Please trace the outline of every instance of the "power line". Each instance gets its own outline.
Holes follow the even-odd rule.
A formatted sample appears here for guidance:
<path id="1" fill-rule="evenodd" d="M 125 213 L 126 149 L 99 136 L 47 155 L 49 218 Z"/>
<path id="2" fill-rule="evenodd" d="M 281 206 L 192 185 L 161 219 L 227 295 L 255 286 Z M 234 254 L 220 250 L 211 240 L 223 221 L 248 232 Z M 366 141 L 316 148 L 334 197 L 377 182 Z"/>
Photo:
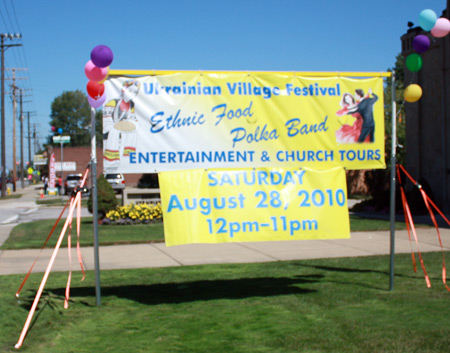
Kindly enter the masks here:
<path id="1" fill-rule="evenodd" d="M 18 22 L 16 13 L 13 0 L 10 0 L 11 5 L 13 12 L 16 23 L 18 28 L 18 32 L 21 33 L 22 33 L 20 27 L 19 22 Z"/>

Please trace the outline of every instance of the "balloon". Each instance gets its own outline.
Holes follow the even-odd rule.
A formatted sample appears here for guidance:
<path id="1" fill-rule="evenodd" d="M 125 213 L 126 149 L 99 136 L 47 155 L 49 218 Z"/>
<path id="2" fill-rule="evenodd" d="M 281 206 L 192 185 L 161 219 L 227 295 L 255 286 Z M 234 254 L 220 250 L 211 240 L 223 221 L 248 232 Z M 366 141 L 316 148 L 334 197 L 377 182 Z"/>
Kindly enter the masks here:
<path id="1" fill-rule="evenodd" d="M 92 108 L 97 108 L 103 105 L 106 99 L 106 93 L 104 93 L 100 98 L 96 100 L 88 96 L 88 101 Z"/>
<path id="2" fill-rule="evenodd" d="M 424 9 L 426 10 L 421 11 L 419 15 L 419 24 L 422 29 L 426 31 L 430 31 L 434 26 L 436 22 L 437 18 L 436 14 L 433 10 L 429 9 Z"/>
<path id="3" fill-rule="evenodd" d="M 422 68 L 423 62 L 423 61 L 420 55 L 416 53 L 412 53 L 414 54 L 410 54 L 406 59 L 406 65 L 409 70 L 413 72 L 417 72 Z"/>
<path id="4" fill-rule="evenodd" d="M 416 52 L 421 53 L 425 52 L 430 46 L 430 40 L 426 35 L 420 34 L 421 35 L 417 35 L 413 40 L 413 47 Z"/>
<path id="5" fill-rule="evenodd" d="M 90 97 L 91 97 L 94 99 L 99 99 L 103 94 L 105 90 L 105 87 L 103 83 L 101 84 L 97 82 L 91 81 L 89 81 L 87 85 L 87 91 Z"/>
<path id="6" fill-rule="evenodd" d="M 51 130 L 52 132 L 56 131 L 56 127 L 55 126 L 51 126 Z"/>
<path id="7" fill-rule="evenodd" d="M 404 97 L 407 102 L 414 102 L 418 101 L 421 98 L 422 94 L 422 90 L 420 86 L 416 84 L 409 84 L 411 85 L 407 86 L 404 92 Z"/>
<path id="8" fill-rule="evenodd" d="M 108 66 L 112 63 L 113 59 L 113 54 L 110 48 L 104 45 L 97 45 L 91 52 L 91 59 L 92 61 L 97 67 L 104 68 Z"/>
<path id="9" fill-rule="evenodd" d="M 103 80 L 97 82 L 101 84 L 105 82 L 109 75 L 109 67 L 107 67 L 107 71 L 108 70 L 106 75 L 103 79 Z"/>
<path id="10" fill-rule="evenodd" d="M 61 134 L 62 134 L 63 130 L 62 128 L 58 128 L 58 133 Z"/>
<path id="11" fill-rule="evenodd" d="M 108 67 L 104 68 L 102 68 L 95 66 L 93 62 L 90 60 L 86 63 L 85 68 L 85 74 L 88 79 L 92 81 L 99 82 L 103 80 L 107 77 L 108 73 Z"/>
<path id="12" fill-rule="evenodd" d="M 444 37 L 450 32 L 450 21 L 446 18 L 438 18 L 435 25 L 432 29 L 431 32 L 432 36 L 437 37 L 439 38 Z"/>

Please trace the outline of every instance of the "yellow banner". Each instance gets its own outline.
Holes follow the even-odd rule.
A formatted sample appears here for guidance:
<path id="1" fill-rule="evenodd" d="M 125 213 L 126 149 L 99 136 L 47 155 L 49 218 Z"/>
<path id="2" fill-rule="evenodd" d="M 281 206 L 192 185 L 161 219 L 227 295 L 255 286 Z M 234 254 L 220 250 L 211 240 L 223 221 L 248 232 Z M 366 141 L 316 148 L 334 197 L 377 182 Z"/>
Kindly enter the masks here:
<path id="1" fill-rule="evenodd" d="M 177 171 L 159 173 L 159 182 L 162 200 L 166 246 L 194 243 L 246 242 L 284 240 L 350 238 L 345 172 L 343 168 L 338 167 L 330 170 L 319 171 L 295 168 L 220 169 Z"/>
<path id="2" fill-rule="evenodd" d="M 108 99 L 103 109 L 104 167 L 106 172 L 139 173 L 199 168 L 290 167 L 306 167 L 316 169 L 328 169 L 340 166 L 350 169 L 362 169 L 385 168 L 383 81 L 382 77 L 362 79 L 335 77 L 301 77 L 270 73 L 218 73 L 184 73 L 133 78 L 125 77 L 109 78 L 105 84 Z"/>

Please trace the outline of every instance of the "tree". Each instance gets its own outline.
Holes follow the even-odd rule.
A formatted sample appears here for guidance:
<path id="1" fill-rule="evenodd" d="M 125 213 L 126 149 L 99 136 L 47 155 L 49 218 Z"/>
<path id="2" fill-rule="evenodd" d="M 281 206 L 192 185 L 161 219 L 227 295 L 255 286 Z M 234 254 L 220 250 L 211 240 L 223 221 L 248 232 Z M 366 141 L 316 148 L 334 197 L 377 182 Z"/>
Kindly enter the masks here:
<path id="1" fill-rule="evenodd" d="M 365 172 L 365 181 L 368 187 L 369 193 L 371 196 L 370 204 L 377 210 L 381 210 L 385 209 L 389 206 L 390 194 L 390 171 L 391 165 L 392 117 L 392 78 L 388 78 L 384 89 L 385 115 L 385 149 L 386 169 L 378 169 Z M 399 53 L 396 58 L 396 62 L 394 68 L 388 71 L 395 70 L 396 88 L 395 96 L 397 116 L 396 118 L 397 140 L 396 159 L 398 163 L 403 164 L 405 157 L 405 148 L 406 137 L 403 99 L 404 83 L 404 57 Z M 366 205 L 361 204 L 361 208 Z"/>
<path id="2" fill-rule="evenodd" d="M 53 145 L 52 137 L 59 134 L 58 129 L 63 129 L 63 135 L 68 135 L 72 138 L 69 146 L 88 146 L 91 142 L 90 132 L 91 122 L 91 108 L 84 93 L 79 90 L 74 91 L 66 91 L 54 99 L 51 105 L 50 126 L 54 127 L 55 131 L 48 138 L 48 143 Z M 97 146 L 101 146 L 102 142 L 102 112 L 96 111 L 96 140 Z"/>
<path id="3" fill-rule="evenodd" d="M 405 158 L 406 126 L 404 104 L 404 100 L 403 96 L 405 87 L 404 76 L 404 66 L 405 68 L 404 57 L 399 53 L 396 58 L 396 62 L 394 68 L 387 71 L 391 71 L 395 70 L 395 76 L 396 90 L 395 94 L 397 118 L 396 125 L 397 144 L 396 155 L 397 162 L 404 165 Z M 392 127 L 391 121 L 392 115 L 391 116 L 392 108 L 392 79 L 390 76 L 386 82 L 384 93 L 385 99 L 385 123 L 386 145 L 386 158 L 388 166 L 390 167 Z"/>

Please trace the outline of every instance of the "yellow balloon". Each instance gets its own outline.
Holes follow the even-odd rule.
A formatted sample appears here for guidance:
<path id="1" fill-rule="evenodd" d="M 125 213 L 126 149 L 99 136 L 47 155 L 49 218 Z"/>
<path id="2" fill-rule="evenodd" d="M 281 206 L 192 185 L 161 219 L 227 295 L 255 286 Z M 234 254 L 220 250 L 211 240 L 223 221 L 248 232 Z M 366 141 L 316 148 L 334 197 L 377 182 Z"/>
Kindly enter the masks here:
<path id="1" fill-rule="evenodd" d="M 407 102 L 416 102 L 421 98 L 422 94 L 422 90 L 420 86 L 416 84 L 409 84 L 411 85 L 407 86 L 404 92 L 404 97 Z"/>

